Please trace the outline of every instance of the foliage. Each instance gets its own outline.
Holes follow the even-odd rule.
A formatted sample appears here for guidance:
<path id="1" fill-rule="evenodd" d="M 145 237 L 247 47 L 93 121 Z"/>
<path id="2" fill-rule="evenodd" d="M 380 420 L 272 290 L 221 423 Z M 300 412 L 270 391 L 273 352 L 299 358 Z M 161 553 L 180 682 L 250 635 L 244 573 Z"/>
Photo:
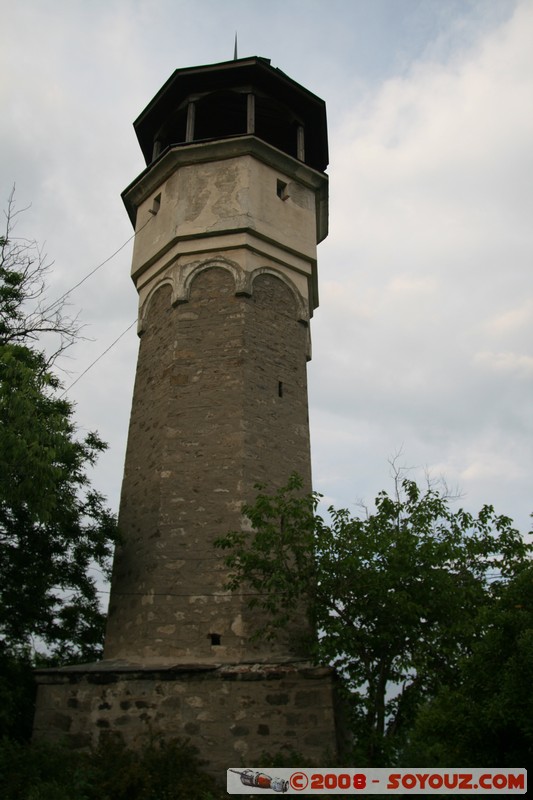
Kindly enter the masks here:
<path id="1" fill-rule="evenodd" d="M 343 679 L 345 694 L 344 707 L 349 709 L 356 745 L 354 756 L 359 765 L 380 766 L 390 763 L 424 698 L 433 696 L 442 684 L 452 681 L 461 659 L 481 632 L 480 608 L 490 609 L 496 602 L 506 581 L 527 563 L 528 548 L 508 517 L 497 515 L 491 506 L 484 506 L 476 517 L 462 509 L 453 512 L 448 499 L 430 486 L 423 492 L 413 480 L 398 480 L 394 497 L 382 491 L 375 500 L 376 513 L 354 517 L 345 509 L 329 508 L 329 524 L 316 511 L 321 495 L 301 495 L 301 481 L 294 475 L 287 486 L 272 495 L 261 490 L 254 504 L 243 509 L 251 524 L 251 530 L 232 532 L 216 542 L 219 547 L 229 550 L 230 588 L 249 587 L 254 605 L 267 611 L 270 619 L 261 634 L 273 635 L 287 623 L 303 598 L 318 635 L 315 646 L 315 659 L 334 665 Z"/>
<path id="2" fill-rule="evenodd" d="M 173 742 L 155 741 L 140 752 L 129 751 L 118 739 L 106 737 L 95 751 L 88 753 L 70 750 L 60 745 L 44 744 L 22 745 L 6 739 L 0 741 L 0 781 L 2 785 L 2 797 L 6 800 L 219 800 L 228 796 L 212 778 L 202 772 L 194 748 L 186 742 Z"/>
<path id="3" fill-rule="evenodd" d="M 13 236 L 15 215 L 12 196 L 8 207 L 6 236 L 0 237 L 0 694 L 5 712 L 0 714 L 0 732 L 18 735 L 27 723 L 5 713 L 8 707 L 25 707 L 29 702 L 27 674 L 39 648 L 57 660 L 86 660 L 96 657 L 101 648 L 104 618 L 100 610 L 94 571 L 106 574 L 116 531 L 116 523 L 100 495 L 91 488 L 87 473 L 105 446 L 94 432 L 77 440 L 72 404 L 60 395 L 60 382 L 50 369 L 54 358 L 77 336 L 77 325 L 63 315 L 61 303 L 45 308 L 44 284 L 47 265 L 36 245 Z M 39 337 L 55 335 L 53 356 L 48 356 Z"/>
<path id="4" fill-rule="evenodd" d="M 405 764 L 423 763 L 430 766 L 445 766 L 452 763 L 457 766 L 508 767 L 533 768 L 533 630 L 533 567 L 518 574 L 504 589 L 492 608 L 482 608 L 480 624 L 482 635 L 473 643 L 471 652 L 461 659 L 455 685 L 442 688 L 420 711 L 403 757 Z"/>
<path id="5" fill-rule="evenodd" d="M 215 546 L 232 551 L 225 557 L 225 563 L 232 571 L 229 578 L 227 588 L 235 592 L 244 582 L 252 590 L 248 606 L 266 611 L 265 625 L 256 631 L 255 636 L 272 639 L 293 619 L 296 607 L 300 611 L 302 597 L 306 600 L 305 608 L 313 624 L 314 608 L 308 590 L 316 578 L 315 563 L 311 557 L 315 544 L 315 529 L 319 518 L 315 516 L 319 495 L 302 495 L 302 482 L 298 475 L 292 475 L 287 486 L 270 495 L 260 492 L 264 487 L 257 485 L 259 493 L 254 504 L 245 506 L 243 512 L 250 521 L 251 530 L 232 531 L 215 542 Z"/>
<path id="6" fill-rule="evenodd" d="M 83 441 L 76 441 L 72 405 L 56 395 L 57 381 L 46 368 L 42 354 L 19 345 L 0 345 L 0 637 L 14 648 L 24 650 L 31 647 L 34 637 L 38 637 L 59 656 L 76 655 L 92 657 L 100 639 L 101 617 L 94 578 L 89 571 L 93 564 L 105 571 L 114 533 L 114 519 L 106 509 L 102 497 L 90 489 L 86 472 L 104 446 L 95 434 L 89 434 Z"/>
<path id="7" fill-rule="evenodd" d="M 4 643 L 0 643 L 0 739 L 4 736 L 12 737 L 16 740 L 29 740 L 31 735 L 34 712 L 34 702 L 36 690 L 35 680 L 33 672 L 35 664 L 33 659 L 28 655 L 22 653 L 12 654 Z"/>

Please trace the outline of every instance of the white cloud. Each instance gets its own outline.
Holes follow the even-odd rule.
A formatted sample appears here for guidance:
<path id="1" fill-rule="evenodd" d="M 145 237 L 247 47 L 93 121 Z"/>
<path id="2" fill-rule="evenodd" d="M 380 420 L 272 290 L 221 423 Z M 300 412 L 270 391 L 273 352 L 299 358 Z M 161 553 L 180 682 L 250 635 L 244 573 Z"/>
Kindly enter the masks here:
<path id="1" fill-rule="evenodd" d="M 528 327 L 530 330 L 533 325 L 533 297 L 525 300 L 515 307 L 495 314 L 487 321 L 486 326 L 487 334 L 501 337 L 518 333 L 523 335 L 528 333 Z"/>
<path id="2" fill-rule="evenodd" d="M 38 0 L 7 4 L 0 36 L 2 126 L 0 132 L 0 176 L 5 196 L 16 179 L 21 203 L 32 202 L 23 232 L 44 242 L 56 263 L 53 289 L 64 291 L 132 235 L 119 193 L 144 167 L 131 124 L 175 67 L 230 58 L 237 10 L 240 52 L 261 54 L 327 100 L 330 114 L 331 235 L 319 248 L 320 307 L 312 323 L 313 359 L 309 369 L 315 485 L 341 504 L 372 495 L 387 483 L 387 458 L 403 445 L 407 460 L 421 467 L 441 464 L 451 483 L 465 480 L 472 502 L 498 495 L 507 512 L 525 517 L 530 508 L 528 476 L 533 472 L 532 449 L 521 444 L 531 436 L 532 251 L 533 83 L 533 4 L 508 2 L 357 2 L 307 3 L 303 28 L 300 3 L 233 3 L 130 0 Z M 117 502 L 136 348 L 133 331 L 73 389 L 82 428 L 97 428 L 113 447 L 98 467 L 99 486 Z M 129 279 L 129 246 L 72 296 L 96 342 L 82 342 L 74 354 L 72 380 L 126 328 L 136 312 L 136 295 Z M 501 495 L 496 482 L 471 466 L 480 463 L 498 464 L 497 475 L 514 475 Z"/>
<path id="3" fill-rule="evenodd" d="M 514 374 L 519 377 L 533 377 L 533 356 L 511 352 L 481 352 L 474 355 L 474 362 L 484 368 L 497 373 L 510 374 Z"/>
<path id="4" fill-rule="evenodd" d="M 417 463 L 439 463 L 443 454 L 453 446 L 456 457 L 450 465 L 450 480 L 484 481 L 484 473 L 472 464 L 500 463 L 498 449 L 491 453 L 488 444 L 481 459 L 472 461 L 468 452 L 495 430 L 491 442 L 501 450 L 502 439 L 509 443 L 508 460 L 494 469 L 520 480 L 523 492 L 520 511 L 525 516 L 529 501 L 523 457 L 532 469 L 532 457 L 510 443 L 530 430 L 533 325 L 531 316 L 533 235 L 532 147 L 533 135 L 533 3 L 520 4 L 512 18 L 445 62 L 419 61 L 406 74 L 386 82 L 378 92 L 356 102 L 333 143 L 331 235 L 319 261 L 323 302 L 313 327 L 314 356 L 327 380 L 312 384 L 312 396 L 321 409 L 337 412 L 343 426 L 358 429 L 364 421 L 382 434 L 373 438 L 374 450 L 369 459 L 386 459 L 403 442 L 407 456 Z M 369 456 L 360 445 L 344 467 L 355 472 L 355 461 Z"/>
<path id="5" fill-rule="evenodd" d="M 404 274 L 393 277 L 386 289 L 394 296 L 397 295 L 418 298 L 428 295 L 434 294 L 438 288 L 438 283 L 436 277 L 431 275 L 425 276 L 420 276 Z"/>

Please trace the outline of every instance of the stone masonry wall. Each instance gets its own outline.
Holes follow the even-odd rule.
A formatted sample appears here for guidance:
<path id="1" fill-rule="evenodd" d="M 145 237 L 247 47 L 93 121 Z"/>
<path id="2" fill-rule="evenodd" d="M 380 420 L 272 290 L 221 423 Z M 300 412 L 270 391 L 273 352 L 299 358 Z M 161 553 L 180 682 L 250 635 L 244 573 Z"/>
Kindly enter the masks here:
<path id="1" fill-rule="evenodd" d="M 332 672 L 328 669 L 316 668 L 299 669 L 278 666 L 248 667 L 242 665 L 237 667 L 196 669 L 188 668 L 160 671 L 150 670 L 123 672 L 85 671 L 81 668 L 39 671 L 39 701 L 34 730 L 35 738 L 62 740 L 75 747 L 88 747 L 96 744 L 101 736 L 120 734 L 127 744 L 134 747 L 142 745 L 152 736 L 162 736 L 167 739 L 186 738 L 197 747 L 208 771 L 224 781 L 226 768 L 234 766 L 261 766 L 261 755 L 292 751 L 305 754 L 306 758 L 323 765 L 336 751 Z"/>
<path id="2" fill-rule="evenodd" d="M 266 482 L 271 488 L 282 485 L 293 471 L 299 471 L 310 488 L 310 463 L 306 376 L 307 329 L 297 318 L 295 297 L 281 279 L 267 271 L 255 278 L 252 297 L 236 296 L 232 275 L 222 268 L 207 268 L 194 279 L 188 303 L 172 307 L 169 286 L 163 284 L 150 301 L 140 348 L 127 451 L 119 523 L 123 541 L 115 557 L 105 652 L 105 659 L 121 658 L 133 663 L 170 659 L 175 663 L 191 663 L 290 660 L 303 654 L 297 652 L 295 631 L 276 644 L 251 641 L 257 622 L 244 597 L 229 594 L 224 587 L 227 577 L 222 554 L 213 547 L 214 539 L 242 526 L 242 503 L 254 500 L 256 482 Z M 305 631 L 305 619 L 294 624 Z"/>

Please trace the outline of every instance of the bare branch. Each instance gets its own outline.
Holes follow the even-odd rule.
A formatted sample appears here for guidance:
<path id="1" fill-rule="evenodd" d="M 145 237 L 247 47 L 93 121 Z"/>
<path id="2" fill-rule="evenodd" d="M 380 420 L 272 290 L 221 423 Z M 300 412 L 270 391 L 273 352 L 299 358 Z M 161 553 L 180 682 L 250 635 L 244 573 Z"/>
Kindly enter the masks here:
<path id="1" fill-rule="evenodd" d="M 77 316 L 66 314 L 66 299 L 50 304 L 46 296 L 46 277 L 52 265 L 42 248 L 36 241 L 13 235 L 19 217 L 26 209 L 15 209 L 14 187 L 9 196 L 5 217 L 5 233 L 0 236 L 0 344 L 28 344 L 40 341 L 52 354 L 45 359 L 49 367 L 61 353 L 80 337 L 81 326 Z"/>

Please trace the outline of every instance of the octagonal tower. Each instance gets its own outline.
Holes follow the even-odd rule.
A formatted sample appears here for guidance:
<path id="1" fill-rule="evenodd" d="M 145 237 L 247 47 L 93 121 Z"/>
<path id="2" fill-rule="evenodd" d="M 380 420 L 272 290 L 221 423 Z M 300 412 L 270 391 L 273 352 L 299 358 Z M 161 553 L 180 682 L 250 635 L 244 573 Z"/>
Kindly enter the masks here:
<path id="1" fill-rule="evenodd" d="M 134 124 L 147 167 L 122 194 L 136 234 L 131 275 L 138 291 L 140 347 L 131 415 L 119 520 L 122 541 L 115 556 L 103 663 L 70 670 L 72 708 L 90 708 L 90 715 L 70 713 L 69 733 L 94 739 L 98 729 L 120 730 L 128 742 L 140 742 L 149 731 L 191 737 L 215 770 L 251 761 L 265 751 L 273 752 L 289 745 L 313 758 L 335 749 L 331 671 L 311 667 L 301 644 L 308 632 L 305 619 L 296 620 L 277 642 L 262 642 L 252 638 L 261 620 L 245 594 L 227 592 L 223 555 L 213 547 L 214 539 L 248 524 L 241 507 L 254 499 L 258 481 L 275 490 L 295 471 L 303 476 L 306 489 L 311 489 L 306 363 L 310 356 L 310 318 L 318 303 L 316 246 L 327 234 L 327 134 L 324 102 L 269 64 L 268 60 L 256 57 L 175 71 Z M 52 693 L 65 671 L 41 673 L 42 692 L 65 706 L 65 689 Z M 112 676 L 108 690 L 88 690 L 96 675 Z"/>
<path id="2" fill-rule="evenodd" d="M 116 553 L 105 654 L 109 658 L 190 663 L 287 660 L 298 656 L 299 630 L 291 629 L 277 644 L 263 644 L 251 640 L 258 623 L 245 598 L 227 592 L 222 557 L 213 547 L 214 539 L 243 525 L 241 506 L 254 498 L 258 481 L 274 488 L 284 484 L 293 470 L 299 472 L 310 490 L 310 455 L 305 361 L 310 357 L 309 320 L 317 304 L 316 245 L 327 234 L 327 141 L 324 103 L 259 57 L 176 71 L 134 124 L 148 167 L 122 194 L 136 231 L 132 275 L 140 297 L 139 328 L 141 339 L 119 520 L 124 543 Z"/>

